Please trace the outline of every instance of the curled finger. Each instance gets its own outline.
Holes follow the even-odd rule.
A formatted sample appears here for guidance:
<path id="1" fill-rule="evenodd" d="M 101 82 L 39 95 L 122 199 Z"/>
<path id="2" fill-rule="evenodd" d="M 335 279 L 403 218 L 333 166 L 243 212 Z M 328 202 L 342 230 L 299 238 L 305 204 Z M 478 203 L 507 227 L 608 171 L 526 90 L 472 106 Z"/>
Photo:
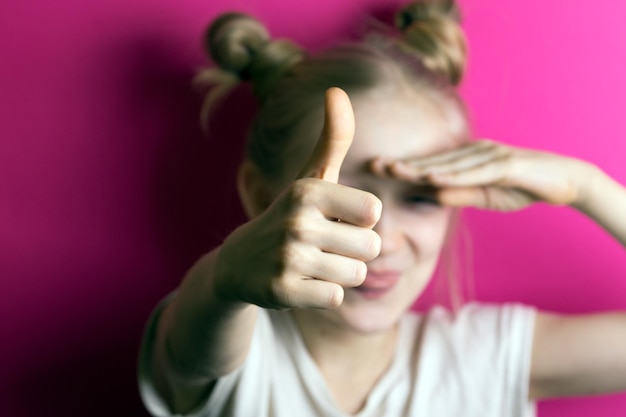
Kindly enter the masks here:
<path id="1" fill-rule="evenodd" d="M 345 288 L 354 287 L 360 285 L 365 278 L 367 271 L 367 265 L 362 261 L 332 253 L 320 252 L 314 258 L 310 258 L 306 263 L 301 266 L 301 272 L 306 276 L 320 280 L 337 284 Z"/>
<path id="2" fill-rule="evenodd" d="M 279 287 L 274 290 L 287 308 L 299 308 L 306 309 L 310 308 L 319 309 L 326 309 L 338 307 L 343 302 L 344 292 L 343 288 L 339 285 L 335 283 L 306 277 L 301 277 Z"/>
<path id="3" fill-rule="evenodd" d="M 379 235 L 371 229 L 352 225 L 344 222 L 332 222 L 324 220 L 314 225 L 306 239 L 311 244 L 325 252 L 336 254 L 362 261 L 370 261 L 378 256 L 381 248 L 381 240 Z"/>

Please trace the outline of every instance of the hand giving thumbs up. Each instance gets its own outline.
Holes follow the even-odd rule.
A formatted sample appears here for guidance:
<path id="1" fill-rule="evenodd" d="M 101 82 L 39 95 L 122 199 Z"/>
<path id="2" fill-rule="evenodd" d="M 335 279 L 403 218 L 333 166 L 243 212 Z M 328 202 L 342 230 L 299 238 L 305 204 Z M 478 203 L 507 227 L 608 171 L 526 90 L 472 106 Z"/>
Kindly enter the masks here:
<path id="1" fill-rule="evenodd" d="M 380 238 L 372 229 L 378 220 L 382 209 L 381 201 L 370 193 L 337 184 L 341 167 L 353 140 L 355 127 L 353 111 L 347 93 L 337 88 L 326 91 L 324 127 L 317 145 L 295 181 L 284 190 L 263 214 L 233 232 L 223 244 L 220 252 L 215 282 L 217 294 L 225 298 L 270 308 L 330 308 L 339 306 L 343 300 L 343 289 L 360 285 L 365 278 L 367 270 L 365 262 L 374 259 L 380 251 Z"/>

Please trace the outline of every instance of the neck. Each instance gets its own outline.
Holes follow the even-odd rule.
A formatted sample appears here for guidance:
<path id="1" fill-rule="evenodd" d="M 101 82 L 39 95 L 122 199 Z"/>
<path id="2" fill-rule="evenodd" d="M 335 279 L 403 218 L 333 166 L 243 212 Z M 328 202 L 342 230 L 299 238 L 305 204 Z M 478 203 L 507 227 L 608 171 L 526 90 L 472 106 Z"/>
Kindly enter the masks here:
<path id="1" fill-rule="evenodd" d="M 292 315 L 302 335 L 303 340 L 310 354 L 322 372 L 327 376 L 341 374 L 356 376 L 370 375 L 374 374 L 379 376 L 387 369 L 394 355 L 399 324 L 380 332 L 364 333 L 346 328 L 328 319 L 314 310 L 293 310 Z"/>

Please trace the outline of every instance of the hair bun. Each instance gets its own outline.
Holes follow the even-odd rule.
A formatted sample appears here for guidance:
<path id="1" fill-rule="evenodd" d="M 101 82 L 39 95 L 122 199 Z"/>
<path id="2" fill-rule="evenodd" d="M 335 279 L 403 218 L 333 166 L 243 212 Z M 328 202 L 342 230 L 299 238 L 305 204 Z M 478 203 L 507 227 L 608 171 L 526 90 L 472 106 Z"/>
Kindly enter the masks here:
<path id="1" fill-rule="evenodd" d="M 454 85 L 458 85 L 462 78 L 466 65 L 467 49 L 465 37 L 460 25 L 460 11 L 453 0 L 424 0 L 410 3 L 396 14 L 395 26 L 404 33 L 404 41 L 419 54 L 425 66 L 434 72 L 443 75 Z"/>
<path id="2" fill-rule="evenodd" d="M 228 13 L 219 17 L 210 25 L 205 37 L 204 45 L 207 52 L 222 69 L 235 73 L 243 79 L 248 78 L 248 72 L 257 51 L 270 41 L 269 33 L 259 21 L 247 15 L 236 13 Z"/>
<path id="3" fill-rule="evenodd" d="M 274 84 L 291 66 L 302 59 L 305 54 L 301 48 L 287 40 L 272 40 L 265 26 L 256 19 L 248 15 L 237 13 L 228 13 L 219 17 L 210 25 L 205 37 L 205 49 L 221 69 L 235 74 L 240 80 L 251 80 L 256 96 L 262 100 L 271 91 Z"/>

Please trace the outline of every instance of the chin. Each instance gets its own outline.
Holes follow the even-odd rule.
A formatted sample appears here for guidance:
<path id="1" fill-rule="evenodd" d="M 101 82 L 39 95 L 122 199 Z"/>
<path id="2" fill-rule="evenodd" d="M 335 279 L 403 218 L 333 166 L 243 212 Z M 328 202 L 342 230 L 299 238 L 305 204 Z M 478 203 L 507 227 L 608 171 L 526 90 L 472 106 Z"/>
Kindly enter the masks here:
<path id="1" fill-rule="evenodd" d="M 363 316 L 359 317 L 353 317 L 346 320 L 348 325 L 353 331 L 364 334 L 382 333 L 394 328 L 399 322 L 402 315 L 399 315 L 395 317 L 382 317 L 378 316 L 372 317 Z"/>
<path id="2" fill-rule="evenodd" d="M 385 300 L 385 303 L 378 300 L 372 301 L 355 300 L 356 297 L 347 297 L 347 299 L 337 311 L 343 324 L 354 331 L 361 333 L 374 333 L 383 332 L 391 329 L 397 325 L 403 315 L 411 306 L 412 302 L 403 302 L 399 300 Z"/>
<path id="3" fill-rule="evenodd" d="M 378 293 L 358 288 L 349 289 L 345 291 L 344 303 L 335 311 L 340 317 L 342 324 L 360 333 L 372 333 L 385 331 L 394 327 L 422 293 L 428 283 L 428 279 L 423 280 L 402 281 L 389 292 Z"/>

